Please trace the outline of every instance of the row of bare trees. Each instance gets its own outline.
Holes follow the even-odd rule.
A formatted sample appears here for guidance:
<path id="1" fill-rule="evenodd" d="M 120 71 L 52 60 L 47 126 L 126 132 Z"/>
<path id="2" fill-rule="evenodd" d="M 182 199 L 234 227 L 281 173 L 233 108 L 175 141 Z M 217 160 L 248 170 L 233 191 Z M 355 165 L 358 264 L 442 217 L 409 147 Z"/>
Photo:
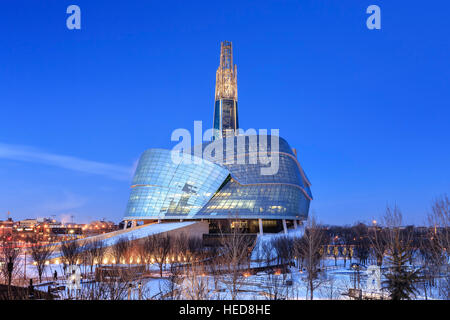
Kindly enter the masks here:
<path id="1" fill-rule="evenodd" d="M 429 226 L 423 227 L 405 226 L 401 211 L 397 206 L 387 207 L 385 213 L 377 224 L 369 226 L 360 223 L 352 227 L 328 227 L 326 231 L 334 244 L 343 250 L 349 247 L 354 249 L 355 257 L 362 264 L 373 263 L 383 268 L 385 280 L 383 285 L 392 299 L 409 299 L 421 294 L 426 300 L 433 289 L 438 290 L 439 297 L 449 299 L 449 235 L 450 228 L 449 224 L 450 218 L 449 212 L 450 202 L 446 195 L 437 199 L 432 205 L 432 209 L 427 218 Z"/>
<path id="2" fill-rule="evenodd" d="M 336 265 L 338 256 L 344 259 L 344 268 L 346 260 L 354 257 L 362 265 L 373 263 L 381 267 L 384 280 L 383 287 L 391 299 L 409 299 L 419 296 L 428 298 L 432 289 L 438 289 L 440 298 L 449 299 L 449 226 L 449 200 L 447 196 L 443 196 L 435 201 L 428 217 L 429 227 L 404 226 L 401 212 L 398 207 L 387 207 L 378 224 L 369 226 L 361 223 L 351 227 L 332 227 L 319 225 L 313 216 L 306 222 L 304 236 L 299 238 L 278 237 L 273 241 L 262 244 L 261 256 L 265 256 L 265 264 L 274 263 L 288 265 L 293 256 L 299 267 L 305 274 L 304 278 L 307 283 L 307 291 L 311 300 L 314 296 L 314 291 L 325 282 L 323 263 L 326 253 L 334 256 Z M 325 248 L 330 247 L 334 248 L 330 251 Z M 356 266 L 356 270 L 360 271 L 360 267 Z"/>
<path id="3" fill-rule="evenodd" d="M 323 279 L 319 276 L 324 273 L 323 264 L 323 260 L 325 256 L 325 249 L 329 243 L 329 236 L 326 231 L 325 227 L 319 224 L 314 216 L 311 216 L 305 224 L 304 232 L 302 237 L 295 237 L 283 235 L 277 236 L 268 241 L 261 241 L 256 252 L 256 260 L 259 261 L 261 266 L 266 266 L 268 283 L 272 285 L 268 287 L 269 294 L 272 298 L 276 299 L 286 295 L 286 291 L 285 282 L 289 268 L 294 263 L 304 274 L 304 278 L 309 298 L 313 300 L 315 290 L 323 283 Z M 279 283 L 278 279 L 270 269 L 276 268 L 282 276 L 283 281 Z"/>
<path id="4" fill-rule="evenodd" d="M 449 198 L 445 196 L 436 200 L 428 217 L 429 227 L 421 228 L 404 226 L 401 211 L 396 207 L 388 207 L 379 224 L 370 226 L 360 223 L 350 227 L 332 227 L 320 225 L 313 216 L 306 222 L 303 235 L 299 237 L 278 236 L 258 244 L 257 252 L 260 265 L 267 267 L 267 285 L 270 297 L 280 298 L 284 289 L 289 266 L 295 265 L 302 271 L 309 298 L 314 300 L 314 293 L 325 282 L 326 269 L 323 262 L 327 254 L 332 254 L 336 261 L 340 256 L 345 262 L 354 257 L 362 264 L 375 263 L 382 268 L 384 278 L 383 285 L 391 299 L 408 299 L 424 293 L 426 299 L 432 290 L 438 289 L 441 297 L 449 299 L 449 287 Z M 108 247 L 100 240 L 63 242 L 60 246 L 60 258 L 64 266 L 73 265 L 85 266 L 84 278 L 88 278 L 87 271 L 94 272 L 95 268 L 106 266 L 129 269 L 115 276 L 106 273 L 85 286 L 79 297 L 85 299 L 122 299 L 130 294 L 131 287 L 139 288 L 139 297 L 146 297 L 145 291 L 141 283 L 146 277 L 153 276 L 151 265 L 156 265 L 159 277 L 165 280 L 165 288 L 161 288 L 158 298 L 167 299 L 206 299 L 220 296 L 220 292 L 227 292 L 232 300 L 238 299 L 251 271 L 251 254 L 256 242 L 237 227 L 220 235 L 218 245 L 204 246 L 202 239 L 190 237 L 185 234 L 171 235 L 166 233 L 153 235 L 138 240 L 121 238 Z M 0 252 L 2 261 L 1 270 L 5 283 L 10 285 L 18 268 L 20 250 L 11 246 L 4 246 Z M 29 251 L 41 283 L 49 261 L 56 251 L 53 245 L 34 245 Z M 145 275 L 133 269 L 133 265 L 145 265 Z M 269 270 L 275 267 L 281 271 L 282 280 Z M 326 250 L 331 246 L 335 247 L 331 252 Z"/>

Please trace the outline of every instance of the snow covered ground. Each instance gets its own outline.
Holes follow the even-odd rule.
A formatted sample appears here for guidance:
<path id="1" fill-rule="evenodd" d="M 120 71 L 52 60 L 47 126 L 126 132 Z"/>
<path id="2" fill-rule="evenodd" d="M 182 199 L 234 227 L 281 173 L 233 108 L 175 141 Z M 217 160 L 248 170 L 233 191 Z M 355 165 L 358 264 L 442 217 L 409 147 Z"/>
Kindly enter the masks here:
<path id="1" fill-rule="evenodd" d="M 290 267 L 288 274 L 269 274 L 262 272 L 252 275 L 248 275 L 239 279 L 237 299 L 263 300 L 268 299 L 311 299 L 306 279 L 306 273 L 296 267 Z M 344 260 L 339 257 L 335 263 L 334 258 L 330 257 L 323 260 L 321 267 L 323 271 L 315 283 L 317 287 L 314 291 L 314 299 L 351 299 L 347 296 L 350 288 L 361 288 L 366 294 L 371 283 L 366 271 L 357 272 L 350 268 L 351 263 L 356 261 L 346 261 L 344 267 Z M 123 292 L 122 299 L 128 299 L 128 293 L 131 299 L 160 299 L 167 298 L 167 294 L 171 288 L 169 266 L 165 267 L 162 279 L 159 275 L 159 267 L 155 264 L 147 266 L 149 271 L 142 278 L 135 282 L 129 292 Z M 186 287 L 191 287 L 192 281 L 201 281 L 207 288 L 205 296 L 210 299 L 231 299 L 230 286 L 230 280 L 225 276 L 215 278 L 210 275 L 197 276 L 195 280 L 189 274 L 184 276 L 184 280 L 178 287 L 182 298 Z M 156 233 L 168 231 L 192 224 L 192 222 L 174 223 L 152 225 L 152 228 L 139 228 L 127 234 L 127 237 L 136 239 Z M 256 261 L 264 254 L 276 259 L 276 253 L 273 249 L 269 252 L 263 251 L 273 246 L 264 247 L 264 244 L 279 236 L 285 236 L 284 232 L 279 234 L 259 236 L 252 257 L 251 267 L 261 267 L 261 261 Z M 34 278 L 34 284 L 38 284 L 38 278 L 37 269 L 29 255 L 22 255 L 18 275 L 23 279 L 22 284 L 27 286 L 29 278 Z M 63 285 L 67 282 L 64 273 L 64 268 L 62 264 L 49 264 L 44 272 L 43 283 L 37 287 L 42 290 L 47 290 L 49 283 L 53 281 L 53 275 L 56 270 L 58 276 L 57 285 Z M 427 298 L 439 298 L 436 287 L 430 289 Z M 302 230 L 297 229 L 286 235 L 298 237 L 302 236 Z M 89 274 L 92 270 L 87 266 L 80 266 L 82 274 Z M 119 235 L 104 240 L 113 245 Z M 423 291 L 418 293 L 417 299 L 424 299 Z M 372 295 L 377 296 L 378 290 Z M 384 280 L 382 275 L 380 281 Z M 87 278 L 92 278 L 92 274 Z"/>
<path id="2" fill-rule="evenodd" d="M 311 298 L 307 287 L 306 274 L 295 267 L 290 267 L 290 273 L 269 275 L 264 272 L 246 276 L 239 279 L 237 299 L 263 300 L 276 298 L 281 299 L 294 299 L 303 300 Z M 314 290 L 314 299 L 350 299 L 347 294 L 350 288 L 361 288 L 363 292 L 367 291 L 367 285 L 368 275 L 363 270 L 357 278 L 355 271 L 349 268 L 350 264 L 348 260 L 345 267 L 342 259 L 338 259 L 336 267 L 334 258 L 324 259 L 322 268 L 326 270 L 316 283 L 318 287 Z M 134 282 L 130 292 L 130 299 L 164 299 L 171 287 L 169 267 L 165 267 L 162 279 L 159 275 L 159 267 L 154 264 L 149 266 L 150 273 L 147 273 L 145 277 Z M 45 291 L 53 280 L 53 272 L 57 272 L 58 276 L 57 285 L 65 285 L 66 281 L 62 264 L 52 264 L 47 266 L 43 279 L 43 283 L 39 286 L 37 271 L 30 258 L 27 255 L 26 278 L 33 278 L 38 289 Z M 210 275 L 198 276 L 195 281 L 202 281 L 207 286 L 206 295 L 209 299 L 231 299 L 229 278 L 223 277 L 215 278 Z M 81 266 L 81 273 L 90 272 L 90 267 Z M 122 299 L 128 299 L 128 290 L 123 290 Z M 183 298 L 183 284 L 179 288 Z M 424 299 L 424 295 L 420 294 L 416 299 Z M 187 275 L 186 279 L 191 279 L 191 275 Z M 183 281 L 184 285 L 191 282 Z M 438 298 L 435 293 L 433 297 Z"/>

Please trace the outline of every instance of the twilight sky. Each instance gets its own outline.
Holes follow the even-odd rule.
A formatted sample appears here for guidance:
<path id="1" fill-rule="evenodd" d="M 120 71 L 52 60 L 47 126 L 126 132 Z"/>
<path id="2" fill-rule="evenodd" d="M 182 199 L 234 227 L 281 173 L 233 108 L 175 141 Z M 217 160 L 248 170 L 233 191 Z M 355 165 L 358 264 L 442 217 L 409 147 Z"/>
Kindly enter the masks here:
<path id="1" fill-rule="evenodd" d="M 357 221 L 367 222 L 382 215 L 387 204 L 398 204 L 407 223 L 422 224 L 434 198 L 450 191 L 450 91 L 449 1 L 389 1 L 385 0 L 205 1 L 2 0 L 0 9 L 0 221 L 9 210 L 14 219 L 51 216 L 85 222 L 100 218 L 120 221 L 126 206 L 132 174 L 140 154 L 149 147 L 171 148 L 170 135 L 175 128 L 193 129 L 193 120 L 202 120 L 205 128 L 212 126 L 215 74 L 219 61 L 220 40 L 233 41 L 235 62 L 238 67 L 239 119 L 242 128 L 280 128 L 280 134 L 298 151 L 299 159 L 312 183 L 313 200 L 311 209 L 322 222 L 330 224 L 351 224 Z M 81 7 L 81 30 L 67 30 L 66 9 L 71 3 Z M 366 9 L 371 3 L 381 7 L 381 30 L 368 30 Z"/>

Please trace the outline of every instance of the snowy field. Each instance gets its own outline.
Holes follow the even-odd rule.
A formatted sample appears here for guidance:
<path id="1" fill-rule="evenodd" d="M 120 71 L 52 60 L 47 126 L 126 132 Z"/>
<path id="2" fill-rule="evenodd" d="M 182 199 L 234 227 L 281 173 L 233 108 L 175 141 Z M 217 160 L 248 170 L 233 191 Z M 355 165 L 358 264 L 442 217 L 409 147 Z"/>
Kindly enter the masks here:
<path id="1" fill-rule="evenodd" d="M 168 299 L 173 298 L 182 299 L 233 299 L 231 287 L 233 283 L 227 275 L 216 276 L 208 275 L 183 274 L 177 278 L 175 284 L 171 281 L 170 264 L 165 265 L 162 277 L 160 277 L 158 264 L 151 264 L 146 266 L 146 272 L 136 281 L 124 284 L 115 289 L 119 292 L 116 298 L 125 299 Z M 328 257 L 322 261 L 320 267 L 321 271 L 314 283 L 315 287 L 313 293 L 314 299 L 325 299 L 340 300 L 351 299 L 348 294 L 350 289 L 361 289 L 365 298 L 375 298 L 386 297 L 386 293 L 379 289 L 384 279 L 382 274 L 377 282 L 369 274 L 365 269 L 358 272 L 350 268 L 351 264 L 358 261 L 345 261 L 341 258 Z M 259 300 L 272 299 L 310 299 L 310 292 L 308 285 L 306 272 L 295 266 L 291 266 L 287 273 L 275 272 L 269 273 L 262 271 L 255 274 L 245 274 L 234 282 L 235 299 Z M 49 286 L 65 286 L 68 282 L 63 264 L 48 264 L 45 269 L 41 283 L 39 283 L 37 269 L 30 256 L 22 254 L 19 260 L 19 265 L 16 271 L 14 284 L 24 286 L 29 285 L 29 279 L 33 279 L 36 289 L 47 291 Z M 259 236 L 251 257 L 250 268 L 258 268 L 263 266 L 259 258 L 265 249 L 263 244 L 285 234 Z M 155 233 L 164 232 L 170 229 L 188 225 L 192 222 L 179 222 L 181 223 L 155 225 L 151 228 L 139 228 L 127 236 L 138 238 L 150 235 L 148 229 Z M 95 267 L 80 265 L 79 269 L 81 276 L 81 291 L 90 290 L 99 284 L 94 281 Z M 419 287 L 419 292 L 415 299 L 440 299 L 437 287 Z M 297 237 L 302 237 L 302 229 L 289 231 L 288 236 Z M 265 256 L 270 255 L 274 260 L 272 266 L 276 264 L 276 252 L 272 248 L 269 253 L 264 251 Z M 68 292 L 61 292 L 61 298 L 68 298 Z M 117 237 L 113 239 L 104 239 L 108 241 L 117 241 Z M 71 293 L 72 298 L 76 294 Z M 54 278 L 56 271 L 56 281 Z"/>
<path id="2" fill-rule="evenodd" d="M 295 299 L 301 300 L 310 299 L 310 293 L 307 285 L 306 274 L 295 267 L 290 267 L 288 274 L 269 274 L 263 272 L 239 278 L 237 286 L 237 299 L 261 300 L 272 299 Z M 368 277 L 365 271 L 361 271 L 358 278 L 356 271 L 349 268 L 350 264 L 347 260 L 345 268 L 343 259 L 338 259 L 336 267 L 334 258 L 324 259 L 321 267 L 325 270 L 316 282 L 317 286 L 314 291 L 314 299 L 330 299 L 334 300 L 345 299 L 350 299 L 347 294 L 350 288 L 360 288 L 367 293 L 367 283 Z M 162 277 L 159 276 L 159 268 L 157 264 L 148 265 L 149 270 L 141 279 L 132 283 L 132 288 L 122 289 L 121 299 L 166 299 L 170 297 L 169 291 L 174 288 L 170 281 L 170 265 L 166 266 Z M 188 275 L 183 276 L 182 282 L 175 287 L 179 289 L 177 297 L 189 299 L 194 295 L 189 288 L 194 287 L 200 283 L 208 289 L 201 289 L 202 298 L 210 299 L 231 299 L 230 289 L 230 282 L 227 276 L 214 277 L 209 275 L 198 276 Z M 51 264 L 47 266 L 41 284 L 38 283 L 38 276 L 36 268 L 27 255 L 27 267 L 21 266 L 26 272 L 26 277 L 20 283 L 24 285 L 28 284 L 29 278 L 33 278 L 36 289 L 47 291 L 49 286 L 66 285 L 67 280 L 64 276 L 64 268 L 62 264 Z M 86 274 L 86 278 L 92 278 L 90 266 L 80 266 L 81 275 Z M 82 279 L 81 286 L 86 289 L 92 286 L 92 280 Z M 53 276 L 55 271 L 57 272 L 58 280 L 54 281 Z M 379 292 L 371 294 L 374 297 L 379 297 Z M 67 292 L 62 294 L 63 299 L 68 297 Z M 419 295 L 416 299 L 424 299 L 424 295 Z M 430 293 L 428 293 L 428 299 L 430 299 Z"/>

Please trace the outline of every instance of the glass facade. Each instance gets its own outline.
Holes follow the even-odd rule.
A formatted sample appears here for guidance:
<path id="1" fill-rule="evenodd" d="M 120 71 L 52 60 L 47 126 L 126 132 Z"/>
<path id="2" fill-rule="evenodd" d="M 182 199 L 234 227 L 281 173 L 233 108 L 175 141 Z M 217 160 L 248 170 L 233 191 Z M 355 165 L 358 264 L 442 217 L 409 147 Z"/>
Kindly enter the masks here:
<path id="1" fill-rule="evenodd" d="M 239 127 L 237 108 L 237 102 L 233 100 L 229 99 L 220 99 L 215 102 L 214 115 L 214 119 L 213 123 L 214 127 L 221 136 L 215 136 L 215 140 L 225 136 L 227 130 L 233 130 L 234 133 Z"/>
<path id="2" fill-rule="evenodd" d="M 227 149 L 227 139 L 222 139 L 221 141 L 207 142 L 202 145 L 203 154 L 210 144 L 214 144 L 222 143 L 221 149 L 223 153 L 222 161 L 216 161 L 217 164 L 227 168 L 230 172 L 232 177 L 242 185 L 264 183 L 275 183 L 292 184 L 298 186 L 311 198 L 310 185 L 311 185 L 295 155 L 286 140 L 281 137 L 276 137 L 278 144 L 277 148 L 272 148 L 272 137 L 269 135 L 239 135 L 241 136 L 229 137 L 233 146 L 230 153 Z M 261 174 L 261 168 L 269 166 L 262 164 L 258 159 L 257 163 L 252 163 L 252 158 L 258 158 L 261 154 L 273 157 L 278 157 L 278 170 L 275 174 L 267 175 Z M 190 152 L 194 155 L 194 147 Z"/>
<path id="3" fill-rule="evenodd" d="M 223 143 L 224 161 L 213 162 L 195 157 L 192 153 L 184 154 L 180 164 L 175 164 L 172 160 L 172 150 L 148 149 L 141 157 L 133 180 L 131 193 L 126 212 L 125 219 L 225 219 L 238 217 L 244 219 L 295 219 L 302 220 L 307 218 L 311 197 L 310 184 L 289 145 L 284 139 L 280 138 L 278 151 L 271 147 L 271 136 L 237 136 L 229 138 L 234 140 L 234 148 L 230 154 L 226 153 L 226 139 L 203 143 L 202 150 L 206 149 L 210 143 Z M 261 168 L 265 166 L 259 163 L 250 164 L 250 155 L 261 151 L 251 141 L 267 141 L 262 153 L 271 152 L 271 157 L 278 156 L 278 171 L 272 175 L 261 175 Z M 241 158 L 241 163 L 236 162 Z M 197 159 L 198 163 L 192 160 Z"/>
<path id="4" fill-rule="evenodd" d="M 303 171 L 295 155 L 286 140 L 280 137 L 276 137 L 278 144 L 277 148 L 272 147 L 272 137 L 268 135 L 242 136 L 228 137 L 232 140 L 233 152 L 228 152 L 226 139 L 222 139 L 223 161 L 216 162 L 230 171 L 231 180 L 219 191 L 214 196 L 199 212 L 195 217 L 226 218 L 233 218 L 237 216 L 243 219 L 249 218 L 280 219 L 306 219 L 308 214 L 310 202 L 312 198 L 309 181 Z M 252 164 L 250 160 L 251 156 L 258 156 L 262 153 L 267 155 L 269 152 L 271 157 L 278 157 L 278 171 L 274 174 L 266 175 L 261 174 L 261 167 L 267 167 L 259 162 Z M 203 151 L 212 143 L 220 143 L 220 141 L 203 143 Z"/>
<path id="5" fill-rule="evenodd" d="M 214 196 L 200 212 L 195 216 L 202 218 L 229 218 L 252 219 L 262 218 L 267 219 L 306 219 L 309 208 L 309 201 L 304 195 L 301 190 L 294 186 L 281 184 L 275 185 L 262 184 L 249 186 L 242 185 L 232 180 Z"/>
<path id="6" fill-rule="evenodd" d="M 136 219 L 151 219 L 168 218 L 177 219 L 188 218 L 195 214 L 207 203 L 222 184 L 229 174 L 228 170 L 211 162 L 188 155 L 183 155 L 180 163 L 172 162 L 172 151 L 160 149 L 149 149 L 143 153 L 139 161 L 132 184 L 132 188 L 125 215 L 125 220 Z"/>

